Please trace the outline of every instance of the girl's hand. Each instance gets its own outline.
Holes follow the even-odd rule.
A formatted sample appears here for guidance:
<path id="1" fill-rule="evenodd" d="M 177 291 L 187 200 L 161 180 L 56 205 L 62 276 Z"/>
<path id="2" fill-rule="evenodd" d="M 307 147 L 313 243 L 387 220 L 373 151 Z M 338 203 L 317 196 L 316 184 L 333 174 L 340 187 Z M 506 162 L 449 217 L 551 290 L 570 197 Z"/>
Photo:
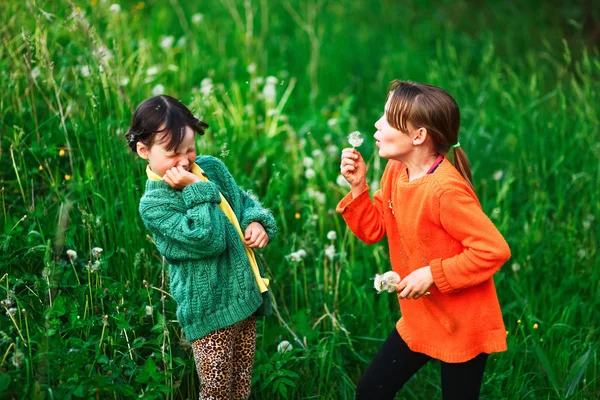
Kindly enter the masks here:
<path id="1" fill-rule="evenodd" d="M 256 222 L 251 222 L 248 226 L 245 231 L 245 243 L 251 248 L 263 248 L 267 245 L 269 241 L 268 236 L 264 228 L 260 223 Z"/>
<path id="2" fill-rule="evenodd" d="M 417 299 L 427 292 L 434 282 L 432 276 L 430 266 L 425 266 L 427 267 L 420 268 L 414 271 L 404 278 L 397 286 L 396 290 L 400 298 L 413 299 Z"/>
<path id="3" fill-rule="evenodd" d="M 366 185 L 366 165 L 362 156 L 355 148 L 344 148 L 342 152 L 340 170 L 342 175 L 351 185 L 353 197 L 355 197 L 363 191 Z"/>
<path id="4" fill-rule="evenodd" d="M 172 187 L 180 190 L 193 183 L 200 182 L 200 178 L 180 166 L 174 167 L 166 171 L 162 178 L 163 181 L 168 184 Z"/>

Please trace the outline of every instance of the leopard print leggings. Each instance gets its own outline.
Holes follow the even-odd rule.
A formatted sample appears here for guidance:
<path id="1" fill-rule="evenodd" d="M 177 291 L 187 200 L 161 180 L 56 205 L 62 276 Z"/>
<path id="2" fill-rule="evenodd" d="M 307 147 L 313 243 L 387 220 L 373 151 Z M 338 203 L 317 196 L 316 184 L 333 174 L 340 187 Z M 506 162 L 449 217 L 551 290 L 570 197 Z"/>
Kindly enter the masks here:
<path id="1" fill-rule="evenodd" d="M 246 399 L 250 396 L 253 364 L 255 355 L 256 323 L 255 317 L 250 317 L 231 326 L 220 329 L 192 342 L 192 346 L 197 370 L 200 380 L 200 400 L 211 400 Z"/>

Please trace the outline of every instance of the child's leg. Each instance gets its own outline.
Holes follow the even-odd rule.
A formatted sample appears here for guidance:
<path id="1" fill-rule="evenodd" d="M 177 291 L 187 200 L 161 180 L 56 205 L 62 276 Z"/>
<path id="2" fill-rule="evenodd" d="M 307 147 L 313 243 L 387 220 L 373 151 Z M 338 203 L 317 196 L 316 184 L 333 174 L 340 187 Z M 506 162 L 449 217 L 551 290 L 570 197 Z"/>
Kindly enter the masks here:
<path id="1" fill-rule="evenodd" d="M 232 359 L 236 334 L 236 325 L 220 329 L 211 333 L 206 336 L 192 342 L 192 346 L 197 370 L 200 380 L 200 400 L 205 400 L 230 399 L 231 393 Z"/>
<path id="2" fill-rule="evenodd" d="M 465 400 L 475 400 L 479 399 L 479 394 L 488 354 L 482 353 L 473 359 L 463 363 L 449 363 L 441 362 L 442 391 L 443 399 L 448 400 L 458 399 Z"/>
<path id="3" fill-rule="evenodd" d="M 421 353 L 411 351 L 394 328 L 359 381 L 356 390 L 356 399 L 393 399 L 398 392 L 409 378 L 417 372 L 431 358 Z"/>
<path id="4" fill-rule="evenodd" d="M 255 354 L 256 342 L 256 318 L 252 316 L 240 322 L 240 327 L 234 347 L 233 360 L 232 387 L 232 399 L 246 399 L 250 396 L 251 390 L 252 372 Z"/>

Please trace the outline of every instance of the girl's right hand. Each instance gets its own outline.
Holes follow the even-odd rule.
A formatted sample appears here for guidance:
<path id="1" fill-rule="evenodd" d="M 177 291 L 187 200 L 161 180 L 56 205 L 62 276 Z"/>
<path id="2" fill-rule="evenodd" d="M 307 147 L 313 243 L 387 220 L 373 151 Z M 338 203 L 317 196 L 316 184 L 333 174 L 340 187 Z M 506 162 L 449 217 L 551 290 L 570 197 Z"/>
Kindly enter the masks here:
<path id="1" fill-rule="evenodd" d="M 197 176 L 183 168 L 184 167 L 178 166 L 180 167 L 174 167 L 166 171 L 162 178 L 164 182 L 168 184 L 172 187 L 181 190 L 193 183 L 199 182 L 201 180 Z"/>
<path id="2" fill-rule="evenodd" d="M 342 175 L 351 185 L 353 196 L 354 197 L 362 192 L 366 186 L 366 165 L 362 156 L 355 148 L 344 148 L 342 152 L 340 170 Z"/>

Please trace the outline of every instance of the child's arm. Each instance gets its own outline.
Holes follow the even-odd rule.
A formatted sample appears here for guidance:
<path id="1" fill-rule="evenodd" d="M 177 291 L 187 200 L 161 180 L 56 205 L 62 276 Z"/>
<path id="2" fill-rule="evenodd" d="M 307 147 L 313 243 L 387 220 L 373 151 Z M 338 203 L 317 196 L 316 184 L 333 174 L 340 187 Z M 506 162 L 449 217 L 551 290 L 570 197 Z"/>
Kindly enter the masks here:
<path id="1" fill-rule="evenodd" d="M 173 197 L 173 192 L 167 189 L 157 189 L 146 192 L 140 203 L 140 213 L 146 226 L 154 234 L 157 247 L 161 254 L 168 259 L 177 260 L 188 260 L 194 258 L 204 258 L 214 256 L 223 252 L 226 247 L 226 217 L 218 205 L 221 200 L 217 186 L 211 182 L 197 182 L 187 186 L 182 190 L 183 204 Z"/>
<path id="2" fill-rule="evenodd" d="M 452 237 L 461 242 L 464 247 L 463 252 L 451 258 L 445 259 L 435 259 L 430 262 L 431 272 L 435 283 L 439 290 L 444 293 L 461 290 L 482 283 L 491 277 L 510 257 L 510 250 L 502 235 L 482 210 L 477 200 L 465 191 L 454 190 L 443 193 L 440 198 L 440 218 L 442 226 Z"/>
<path id="3" fill-rule="evenodd" d="M 240 223 L 242 231 L 245 232 L 248 226 L 253 222 L 257 222 L 262 225 L 266 232 L 270 242 L 272 241 L 278 232 L 276 222 L 272 214 L 260 204 L 260 202 L 238 187 L 239 193 L 242 200 L 242 213 Z"/>

